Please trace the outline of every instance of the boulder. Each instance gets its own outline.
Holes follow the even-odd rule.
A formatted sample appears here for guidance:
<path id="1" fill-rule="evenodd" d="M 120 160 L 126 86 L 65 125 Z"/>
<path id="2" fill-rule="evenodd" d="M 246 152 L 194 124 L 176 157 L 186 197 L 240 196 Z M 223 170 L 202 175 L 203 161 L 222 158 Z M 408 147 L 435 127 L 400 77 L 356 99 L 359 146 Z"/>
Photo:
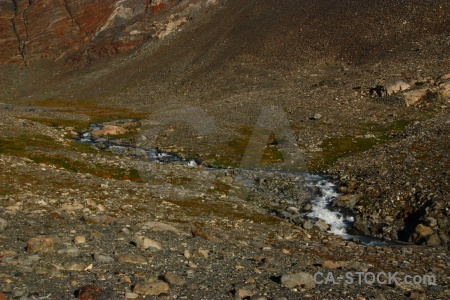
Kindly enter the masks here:
<path id="1" fill-rule="evenodd" d="M 391 95 L 396 93 L 400 91 L 404 91 L 410 88 L 411 87 L 410 84 L 406 83 L 402 81 L 398 81 L 392 85 L 388 87 L 387 86 L 387 91 L 388 95 Z"/>
<path id="2" fill-rule="evenodd" d="M 113 125 L 105 125 L 100 129 L 92 131 L 92 135 L 97 136 L 117 135 L 123 134 L 127 132 L 127 129 L 124 128 L 119 126 Z"/>
<path id="3" fill-rule="evenodd" d="M 423 88 L 425 89 L 418 89 L 409 91 L 404 93 L 404 100 L 407 107 L 415 104 L 421 100 L 426 94 L 428 90 L 429 89 Z"/>
<path id="4" fill-rule="evenodd" d="M 310 289 L 314 289 L 316 286 L 314 279 L 312 275 L 306 272 L 301 272 L 297 273 L 291 274 L 286 274 L 282 275 L 281 280 L 281 284 L 283 287 L 290 288 L 298 287 L 299 288 Z"/>
<path id="5" fill-rule="evenodd" d="M 134 293 L 153 296 L 157 296 L 163 294 L 167 294 L 169 291 L 169 286 L 166 282 L 160 281 L 156 281 L 158 282 L 148 282 L 136 284 L 133 290 Z"/>

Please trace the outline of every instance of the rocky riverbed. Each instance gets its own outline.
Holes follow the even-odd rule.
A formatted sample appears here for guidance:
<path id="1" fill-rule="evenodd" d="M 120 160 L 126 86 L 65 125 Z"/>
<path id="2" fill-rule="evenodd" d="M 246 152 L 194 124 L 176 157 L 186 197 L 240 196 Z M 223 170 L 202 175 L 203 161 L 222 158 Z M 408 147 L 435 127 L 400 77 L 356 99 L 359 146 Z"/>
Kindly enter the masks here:
<path id="1" fill-rule="evenodd" d="M 450 294 L 448 248 L 416 246 L 412 244 L 368 246 L 328 232 L 330 225 L 307 217 L 308 212 L 313 211 L 312 201 L 320 190 L 302 176 L 283 172 L 249 171 L 234 169 L 214 169 L 182 163 L 162 163 L 99 150 L 72 140 L 71 128 L 50 126 L 28 119 L 37 112 L 35 107 L 5 106 L 2 110 L 1 178 L 2 186 L 0 227 L 1 297 L 8 299 L 145 299 L 156 297 L 168 299 L 335 299 L 343 296 L 347 299 L 396 299 L 402 297 L 444 299 Z M 316 283 L 313 275 L 330 272 L 337 278 L 350 272 L 397 273 L 400 278 L 406 275 L 435 275 L 436 283 L 431 285 L 379 284 L 348 284 L 342 281 L 334 285 Z"/>

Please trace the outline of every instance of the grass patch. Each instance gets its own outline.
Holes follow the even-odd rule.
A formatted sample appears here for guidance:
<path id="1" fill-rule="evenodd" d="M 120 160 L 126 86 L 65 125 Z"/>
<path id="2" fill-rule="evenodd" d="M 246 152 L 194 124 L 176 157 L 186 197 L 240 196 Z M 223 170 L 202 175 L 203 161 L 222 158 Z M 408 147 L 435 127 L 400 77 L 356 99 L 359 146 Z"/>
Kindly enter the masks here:
<path id="1" fill-rule="evenodd" d="M 242 127 L 238 130 L 240 137 L 218 145 L 213 153 L 219 153 L 219 155 L 209 159 L 211 160 L 210 165 L 218 167 L 230 167 L 235 168 L 240 166 L 242 160 L 253 132 L 252 127 Z M 277 141 L 274 134 L 271 134 L 266 142 L 264 151 L 259 163 L 268 165 L 283 162 L 283 154 L 279 149 Z"/>
<path id="2" fill-rule="evenodd" d="M 4 138 L 0 139 L 0 154 L 5 154 L 20 157 L 26 157 L 35 162 L 53 166 L 58 168 L 62 168 L 71 172 L 80 173 L 88 173 L 98 177 L 118 179 L 119 180 L 128 180 L 137 182 L 141 181 L 138 170 L 133 169 L 129 170 L 121 168 L 116 168 L 98 164 L 94 164 L 90 165 L 82 161 L 74 160 L 62 155 L 56 154 L 52 154 L 52 152 L 63 151 L 71 151 L 76 150 L 83 153 L 90 152 L 98 153 L 99 151 L 93 149 L 88 145 L 73 142 L 70 149 L 64 148 L 64 146 L 55 142 L 52 138 L 42 135 L 23 135 L 12 138 Z M 107 155 L 113 155 L 109 153 Z"/>
<path id="3" fill-rule="evenodd" d="M 36 106 L 58 108 L 58 112 L 66 112 L 86 115 L 90 117 L 89 123 L 93 123 L 111 121 L 122 118 L 127 119 L 142 119 L 147 117 L 148 113 L 144 112 L 136 112 L 126 109 L 107 107 L 98 105 L 98 99 L 59 99 L 51 98 L 49 99 L 43 99 L 34 101 L 32 104 Z M 71 126 L 77 125 L 77 121 L 61 120 L 62 121 L 49 120 L 52 122 L 68 122 L 70 127 Z"/>
<path id="4" fill-rule="evenodd" d="M 327 169 L 339 160 L 339 159 L 347 157 L 369 150 L 377 145 L 386 143 L 392 140 L 395 135 L 396 134 L 404 130 L 405 128 L 411 121 L 407 120 L 399 120 L 391 124 L 387 125 L 376 123 L 362 123 L 357 128 L 358 137 L 352 136 L 325 139 L 322 144 L 322 151 L 321 156 L 309 164 L 309 171 L 321 171 Z M 376 137 L 359 137 L 367 134 L 372 134 Z"/>

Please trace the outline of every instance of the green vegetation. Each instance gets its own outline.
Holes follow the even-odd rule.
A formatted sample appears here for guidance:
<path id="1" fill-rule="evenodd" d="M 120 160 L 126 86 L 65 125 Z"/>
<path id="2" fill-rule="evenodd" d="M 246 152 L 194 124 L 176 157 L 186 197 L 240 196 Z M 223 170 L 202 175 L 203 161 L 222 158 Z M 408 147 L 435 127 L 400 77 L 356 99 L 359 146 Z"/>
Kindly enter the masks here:
<path id="1" fill-rule="evenodd" d="M 338 159 L 346 157 L 369 150 L 377 145 L 386 143 L 393 139 L 395 134 L 402 131 L 411 122 L 406 120 L 400 120 L 386 126 L 378 123 L 364 123 L 357 127 L 357 137 L 351 136 L 325 139 L 321 145 L 322 149 L 321 156 L 312 162 L 309 167 L 310 171 L 318 171 L 326 169 L 335 163 Z M 362 137 L 361 136 L 372 134 L 374 136 Z"/>
<path id="2" fill-rule="evenodd" d="M 66 153 L 70 151 L 77 151 L 83 153 L 99 153 L 99 151 L 92 149 L 89 145 L 85 145 L 74 142 L 70 143 L 70 147 L 66 147 L 47 136 L 43 135 L 19 135 L 21 136 L 2 138 L 0 140 L 0 154 L 6 154 L 19 157 L 26 157 L 35 162 L 53 166 L 58 168 L 62 168 L 72 172 L 81 173 L 88 173 L 98 177 L 111 178 L 122 180 L 141 181 L 138 171 L 134 169 L 128 170 L 122 168 L 118 168 L 97 164 L 88 164 L 83 161 L 75 160 L 71 159 L 59 153 Z M 106 155 L 113 155 L 105 152 Z"/>

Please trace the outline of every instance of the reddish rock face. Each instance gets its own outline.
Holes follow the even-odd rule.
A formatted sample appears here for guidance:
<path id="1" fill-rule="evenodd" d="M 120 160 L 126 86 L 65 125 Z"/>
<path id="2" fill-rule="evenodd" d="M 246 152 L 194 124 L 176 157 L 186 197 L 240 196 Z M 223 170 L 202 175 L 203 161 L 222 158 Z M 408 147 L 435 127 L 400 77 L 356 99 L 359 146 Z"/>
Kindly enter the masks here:
<path id="1" fill-rule="evenodd" d="M 167 27 L 172 33 L 176 28 L 172 25 L 181 26 L 189 19 L 191 13 L 198 12 L 200 8 L 215 4 L 215 1 L 207 1 L 193 0 L 181 2 L 174 0 L 0 0 L 0 63 L 14 63 L 31 64 L 37 60 L 46 59 L 53 61 L 65 60 L 70 62 L 90 59 L 111 54 L 129 51 L 149 37 L 164 38 L 167 34 Z"/>

